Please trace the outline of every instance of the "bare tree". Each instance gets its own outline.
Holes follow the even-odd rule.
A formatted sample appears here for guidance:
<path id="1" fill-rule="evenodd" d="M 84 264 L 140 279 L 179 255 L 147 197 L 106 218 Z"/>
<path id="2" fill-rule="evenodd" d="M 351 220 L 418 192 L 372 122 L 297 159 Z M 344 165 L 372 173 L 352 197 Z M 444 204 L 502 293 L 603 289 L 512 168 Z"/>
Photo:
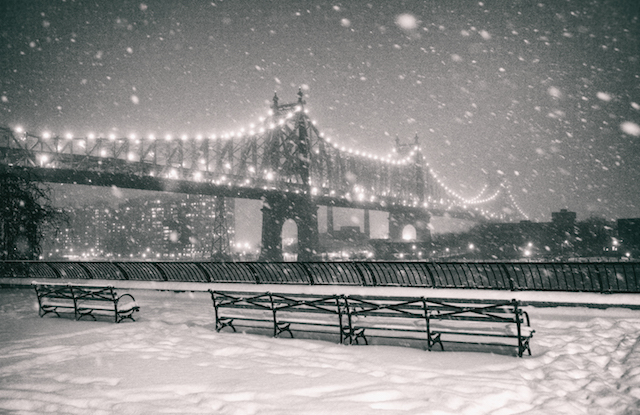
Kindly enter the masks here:
<path id="1" fill-rule="evenodd" d="M 41 252 L 41 243 L 47 233 L 57 230 L 65 218 L 64 214 L 54 208 L 51 201 L 49 188 L 39 181 L 28 170 L 19 168 L 0 165 L 0 259 L 6 260 L 21 259 L 37 259 Z"/>

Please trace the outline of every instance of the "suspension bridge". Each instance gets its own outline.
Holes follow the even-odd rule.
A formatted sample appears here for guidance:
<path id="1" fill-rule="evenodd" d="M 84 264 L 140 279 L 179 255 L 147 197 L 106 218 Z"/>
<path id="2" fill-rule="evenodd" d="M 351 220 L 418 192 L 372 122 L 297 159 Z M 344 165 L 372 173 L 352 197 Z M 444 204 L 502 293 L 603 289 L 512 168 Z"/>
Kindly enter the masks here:
<path id="1" fill-rule="evenodd" d="M 514 199 L 507 182 L 491 187 L 487 185 L 473 198 L 465 198 L 447 186 L 426 161 L 417 135 L 405 145 L 397 139 L 392 152 L 386 156 L 342 146 L 321 132 L 309 115 L 303 93 L 299 89 L 297 102 L 281 104 L 275 94 L 269 112 L 256 123 L 224 135 L 171 136 L 101 136 L 92 133 L 80 138 L 68 133 L 61 135 L 45 132 L 34 134 L 19 127 L 0 127 L 0 163 L 13 168 L 27 169 L 44 182 L 107 186 L 216 196 L 219 215 L 215 216 L 214 250 L 221 253 L 229 252 L 223 215 L 225 198 L 262 199 L 263 207 L 261 260 L 277 261 L 282 259 L 282 226 L 287 219 L 293 219 L 298 227 L 299 261 L 312 260 L 318 247 L 318 206 L 327 206 L 329 222 L 332 207 L 364 209 L 366 230 L 369 209 L 389 212 L 389 237 L 393 240 L 401 240 L 403 228 L 410 225 L 415 228 L 417 241 L 427 241 L 431 235 L 428 226 L 431 216 L 446 216 L 474 220 L 494 219 L 503 221 L 526 217 Z"/>

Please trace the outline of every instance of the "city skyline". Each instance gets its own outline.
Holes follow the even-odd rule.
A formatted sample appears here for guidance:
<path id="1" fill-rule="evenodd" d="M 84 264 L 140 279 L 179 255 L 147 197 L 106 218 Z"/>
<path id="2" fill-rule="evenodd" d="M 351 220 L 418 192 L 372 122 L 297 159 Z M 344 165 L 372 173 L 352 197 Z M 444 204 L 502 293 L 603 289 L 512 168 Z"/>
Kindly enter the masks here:
<path id="1" fill-rule="evenodd" d="M 390 152 L 396 136 L 406 142 L 418 134 L 427 162 L 449 186 L 468 198 L 477 194 L 485 183 L 509 179 L 518 202 L 533 220 L 548 220 L 551 211 L 568 208 L 584 218 L 594 215 L 616 218 L 640 216 L 639 159 L 640 114 L 638 2 L 602 0 L 581 5 L 570 2 L 446 2 L 413 1 L 397 2 L 273 2 L 257 4 L 247 1 L 189 2 L 182 4 L 120 1 L 100 4 L 33 2 L 3 4 L 2 35 L 0 123 L 38 133 L 46 130 L 61 134 L 115 133 L 119 135 L 222 133 L 234 131 L 258 120 L 267 111 L 275 89 L 283 102 L 293 102 L 298 87 L 302 87 L 311 117 L 339 144 L 382 154 Z"/>

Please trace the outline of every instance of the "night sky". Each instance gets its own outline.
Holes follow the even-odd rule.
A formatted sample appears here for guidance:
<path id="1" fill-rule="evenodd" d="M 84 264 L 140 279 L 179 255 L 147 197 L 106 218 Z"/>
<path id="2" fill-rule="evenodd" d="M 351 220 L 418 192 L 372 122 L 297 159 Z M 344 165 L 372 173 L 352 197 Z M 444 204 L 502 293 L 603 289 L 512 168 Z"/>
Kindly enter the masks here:
<path id="1" fill-rule="evenodd" d="M 186 134 L 234 132 L 265 115 L 275 90 L 283 102 L 295 101 L 298 88 L 302 86 L 310 113 L 321 131 L 343 145 L 383 155 L 389 153 L 396 135 L 408 142 L 417 132 L 429 164 L 450 187 L 471 198 L 488 182 L 510 181 L 518 204 L 534 220 L 550 220 L 550 212 L 565 208 L 578 212 L 579 221 L 593 215 L 615 218 L 640 216 L 640 0 L 522 1 L 326 1 L 322 0 L 122 1 L 3 0 L 0 12 L 0 123 L 38 134 L 45 130 L 82 136 L 90 133 Z"/>

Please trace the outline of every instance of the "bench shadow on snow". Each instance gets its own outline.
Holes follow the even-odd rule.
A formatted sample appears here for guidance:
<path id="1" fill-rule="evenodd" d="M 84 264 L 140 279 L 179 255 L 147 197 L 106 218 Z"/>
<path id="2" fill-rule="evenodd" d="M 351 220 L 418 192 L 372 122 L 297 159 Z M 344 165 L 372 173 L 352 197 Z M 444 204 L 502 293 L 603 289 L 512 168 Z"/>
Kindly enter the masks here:
<path id="1" fill-rule="evenodd" d="M 461 343 L 443 341 L 444 351 L 440 349 L 439 345 L 435 346 L 431 351 L 427 351 L 427 340 L 413 339 L 396 339 L 387 337 L 367 336 L 368 342 L 368 346 L 381 346 L 404 347 L 421 350 L 431 353 L 468 352 L 489 353 L 507 356 L 517 357 L 518 355 L 513 345 L 493 345 L 489 346 L 485 344 Z M 294 339 L 330 342 L 339 345 L 339 334 L 332 335 L 328 333 L 320 332 L 306 332 L 296 331 Z M 273 337 L 273 331 L 269 328 L 244 327 L 238 328 L 238 332 L 233 332 L 230 328 L 225 328 L 218 333 L 221 335 L 256 335 L 268 337 Z M 358 344 L 345 344 L 344 347 L 368 347 L 362 341 Z M 284 342 L 291 339 L 288 334 L 283 334 L 276 339 Z M 215 332 L 215 323 L 201 327 L 209 329 Z"/>

